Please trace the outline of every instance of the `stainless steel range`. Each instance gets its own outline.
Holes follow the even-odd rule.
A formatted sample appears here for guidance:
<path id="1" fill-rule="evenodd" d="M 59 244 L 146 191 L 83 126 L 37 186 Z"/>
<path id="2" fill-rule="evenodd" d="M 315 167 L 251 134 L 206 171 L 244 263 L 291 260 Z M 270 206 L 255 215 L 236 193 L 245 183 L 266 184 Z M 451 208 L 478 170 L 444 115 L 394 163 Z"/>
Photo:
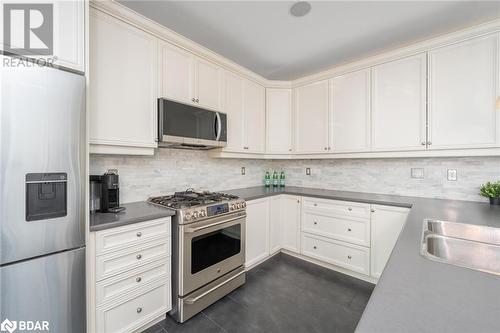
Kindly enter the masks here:
<path id="1" fill-rule="evenodd" d="M 173 309 L 170 313 L 177 321 L 183 322 L 238 287 L 245 283 L 245 271 L 244 267 L 245 253 L 245 236 L 246 204 L 244 200 L 232 195 L 221 193 L 197 192 L 190 189 L 184 192 L 177 192 L 173 195 L 148 198 L 149 203 L 175 209 L 177 213 L 173 219 L 172 230 L 173 273 L 172 282 Z"/>

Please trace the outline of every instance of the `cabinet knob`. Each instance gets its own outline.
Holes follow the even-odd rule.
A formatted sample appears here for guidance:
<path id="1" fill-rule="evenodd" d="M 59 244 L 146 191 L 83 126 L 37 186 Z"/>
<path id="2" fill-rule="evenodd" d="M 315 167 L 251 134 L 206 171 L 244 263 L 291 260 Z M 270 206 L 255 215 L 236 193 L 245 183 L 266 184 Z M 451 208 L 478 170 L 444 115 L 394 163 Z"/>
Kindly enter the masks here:
<path id="1" fill-rule="evenodd" d="M 135 257 L 139 260 L 143 257 L 141 256 L 143 255 L 139 254 Z"/>
<path id="2" fill-rule="evenodd" d="M 351 232 L 353 230 L 350 228 L 348 228 L 348 231 Z"/>
<path id="3" fill-rule="evenodd" d="M 195 98 L 192 98 L 191 101 L 194 102 L 196 101 Z"/>
<path id="4" fill-rule="evenodd" d="M 371 212 L 374 213 L 375 211 L 375 209 L 371 209 Z"/>
<path id="5" fill-rule="evenodd" d="M 350 207 L 349 206 L 348 211 L 352 211 L 352 208 Z"/>
<path id="6" fill-rule="evenodd" d="M 326 147 L 324 147 L 324 150 L 328 150 L 328 148 Z"/>
<path id="7" fill-rule="evenodd" d="M 300 203 L 300 200 L 297 200 L 297 203 Z"/>
<path id="8" fill-rule="evenodd" d="M 328 147 L 328 150 L 331 150 L 331 147 Z"/>
<path id="9" fill-rule="evenodd" d="M 348 254 L 348 259 L 352 259 L 353 258 L 349 255 Z"/>
<path id="10" fill-rule="evenodd" d="M 313 246 L 313 249 L 317 249 L 317 247 L 315 246 Z"/>
<path id="11" fill-rule="evenodd" d="M 136 313 L 141 313 L 142 312 L 142 308 L 140 307 L 138 307 L 136 311 L 138 312 Z"/>
<path id="12" fill-rule="evenodd" d="M 316 221 L 312 222 L 315 224 L 313 225 L 317 225 L 317 222 Z"/>
<path id="13" fill-rule="evenodd" d="M 431 141 L 427 141 L 427 145 L 432 145 L 432 142 Z"/>
<path id="14" fill-rule="evenodd" d="M 289 149 L 290 153 L 292 150 L 290 147 Z"/>
<path id="15" fill-rule="evenodd" d="M 196 102 L 199 103 L 199 99 L 196 99 Z"/>
<path id="16" fill-rule="evenodd" d="M 314 206 L 317 206 L 316 202 L 315 204 L 314 202 Z"/>
<path id="17" fill-rule="evenodd" d="M 426 142 L 422 141 L 424 142 L 421 142 L 421 145 L 424 146 L 426 145 Z"/>
<path id="18" fill-rule="evenodd" d="M 142 232 L 137 232 L 136 235 L 137 237 L 141 237 L 142 236 Z"/>
<path id="19" fill-rule="evenodd" d="M 247 150 L 250 148 L 248 147 L 242 147 Z"/>
<path id="20" fill-rule="evenodd" d="M 142 278 L 141 277 L 137 277 L 136 280 L 137 284 L 138 283 L 142 281 Z"/>

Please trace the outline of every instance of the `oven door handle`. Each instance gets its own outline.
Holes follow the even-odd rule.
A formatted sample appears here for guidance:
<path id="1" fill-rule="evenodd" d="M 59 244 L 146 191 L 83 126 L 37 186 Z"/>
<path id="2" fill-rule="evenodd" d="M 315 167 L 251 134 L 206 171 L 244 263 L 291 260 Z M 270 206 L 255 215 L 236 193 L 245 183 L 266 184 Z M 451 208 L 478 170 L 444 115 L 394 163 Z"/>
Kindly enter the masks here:
<path id="1" fill-rule="evenodd" d="M 225 281 L 211 288 L 205 292 L 193 298 L 189 298 L 184 301 L 188 304 L 193 304 L 202 298 L 219 288 L 233 280 L 245 273 L 245 271 L 243 271 Z"/>
<path id="2" fill-rule="evenodd" d="M 185 229 L 185 232 L 188 233 L 192 233 L 209 228 L 215 226 L 223 224 L 244 218 L 246 217 L 246 214 L 237 217 L 221 221 L 210 224 L 205 225 L 200 227 L 190 228 L 189 227 Z"/>

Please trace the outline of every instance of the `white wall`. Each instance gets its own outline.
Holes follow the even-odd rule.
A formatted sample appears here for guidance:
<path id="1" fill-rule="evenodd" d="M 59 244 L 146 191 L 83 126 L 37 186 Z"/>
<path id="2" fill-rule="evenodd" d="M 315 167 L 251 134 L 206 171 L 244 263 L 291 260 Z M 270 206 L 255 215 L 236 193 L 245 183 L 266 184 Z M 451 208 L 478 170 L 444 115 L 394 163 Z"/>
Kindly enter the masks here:
<path id="1" fill-rule="evenodd" d="M 465 200 L 484 201 L 478 194 L 479 186 L 489 180 L 500 180 L 500 157 L 384 159 L 318 160 L 273 161 L 238 159 L 215 159 L 208 157 L 207 152 L 169 149 L 159 149 L 153 157 L 135 156 L 90 155 L 90 174 L 101 174 L 109 168 L 117 168 L 120 176 L 121 202 L 129 202 L 143 200 L 152 195 L 167 194 L 193 187 L 198 190 L 223 190 L 261 185 L 266 170 L 285 170 L 287 185 L 402 195 Z M 411 179 L 410 168 L 424 168 L 424 179 Z M 458 181 L 446 181 L 446 169 L 458 169 Z M 305 167 L 311 167 L 311 176 L 305 176 Z M 246 167 L 246 175 L 241 175 L 241 166 Z"/>

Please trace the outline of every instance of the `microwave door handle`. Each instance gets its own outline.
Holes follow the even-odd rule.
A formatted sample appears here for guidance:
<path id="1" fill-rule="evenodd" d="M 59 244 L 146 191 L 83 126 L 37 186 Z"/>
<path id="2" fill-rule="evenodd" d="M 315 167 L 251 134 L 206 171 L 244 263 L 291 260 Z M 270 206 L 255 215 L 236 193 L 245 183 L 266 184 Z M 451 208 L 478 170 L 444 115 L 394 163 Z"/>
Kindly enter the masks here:
<path id="1" fill-rule="evenodd" d="M 217 111 L 215 114 L 214 124 L 214 128 L 216 137 L 216 141 L 219 141 L 220 139 L 222 125 L 221 124 L 221 118 L 219 113 Z"/>

